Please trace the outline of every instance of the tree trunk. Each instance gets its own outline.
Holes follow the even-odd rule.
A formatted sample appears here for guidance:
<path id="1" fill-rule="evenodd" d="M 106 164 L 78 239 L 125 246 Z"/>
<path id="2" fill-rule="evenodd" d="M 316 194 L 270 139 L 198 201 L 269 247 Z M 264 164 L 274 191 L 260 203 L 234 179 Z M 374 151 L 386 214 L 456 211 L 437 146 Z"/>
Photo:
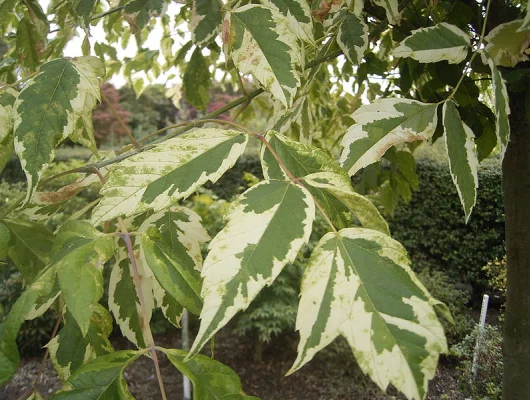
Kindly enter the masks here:
<path id="1" fill-rule="evenodd" d="M 509 144 L 504 158 L 503 167 L 506 247 L 507 257 L 507 293 L 504 338 L 504 373 L 503 400 L 530 400 L 530 128 L 525 111 L 525 92 L 521 93 L 510 93 L 510 103 L 511 113 L 510 117 L 511 135 Z"/>

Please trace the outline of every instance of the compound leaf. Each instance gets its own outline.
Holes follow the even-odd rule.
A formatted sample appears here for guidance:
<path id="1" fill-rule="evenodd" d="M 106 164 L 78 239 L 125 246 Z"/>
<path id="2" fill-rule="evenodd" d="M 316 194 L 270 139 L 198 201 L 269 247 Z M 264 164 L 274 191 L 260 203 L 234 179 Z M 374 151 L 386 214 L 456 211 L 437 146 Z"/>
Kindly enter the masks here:
<path id="1" fill-rule="evenodd" d="M 204 279 L 201 294 L 205 302 L 201 314 L 201 325 L 190 354 L 196 354 L 210 338 L 230 320 L 238 311 L 246 309 L 250 303 L 264 287 L 271 284 L 287 263 L 292 262 L 303 244 L 307 242 L 311 231 L 315 207 L 309 191 L 289 182 L 281 181 L 265 181 L 254 186 L 243 193 L 231 207 L 228 214 L 228 222 L 224 229 L 211 241 L 209 253 L 205 260 L 202 275 Z"/>
<path id="2" fill-rule="evenodd" d="M 340 335 L 346 338 L 361 369 L 384 390 L 391 383 L 410 399 L 420 400 L 426 395 L 428 382 L 434 375 L 439 353 L 448 351 L 443 329 L 436 316 L 433 306 L 440 303 L 432 298 L 413 273 L 405 250 L 398 242 L 379 232 L 361 228 L 348 228 L 335 233 L 330 232 L 321 239 L 314 251 L 302 278 L 301 295 L 296 325 L 301 337 L 298 349 L 298 356 L 289 373 L 299 369 L 319 351 Z"/>
<path id="3" fill-rule="evenodd" d="M 310 145 L 304 144 L 291 140 L 280 134 L 270 131 L 266 137 L 270 145 L 289 171 L 297 178 L 302 178 L 314 173 L 321 172 L 331 172 L 339 175 L 343 175 L 349 181 L 349 177 L 336 161 L 330 157 L 322 150 Z M 351 219 L 351 215 L 349 209 L 341 201 L 337 201 L 336 197 L 324 191 L 309 186 L 307 189 L 326 210 L 332 221 L 339 229 L 349 226 Z M 266 179 L 288 180 L 287 176 L 267 147 L 263 146 L 261 153 L 262 168 Z"/>

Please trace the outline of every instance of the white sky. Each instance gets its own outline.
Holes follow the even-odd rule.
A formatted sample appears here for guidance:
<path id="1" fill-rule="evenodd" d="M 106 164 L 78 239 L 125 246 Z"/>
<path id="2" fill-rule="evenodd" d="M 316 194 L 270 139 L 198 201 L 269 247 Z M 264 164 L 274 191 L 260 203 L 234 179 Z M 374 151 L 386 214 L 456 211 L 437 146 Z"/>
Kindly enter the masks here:
<path id="1" fill-rule="evenodd" d="M 152 80 L 147 78 L 146 74 L 142 72 L 133 74 L 133 78 L 143 78 L 146 84 L 153 83 L 160 83 L 170 87 L 180 83 L 178 70 L 173 66 L 168 72 L 164 73 Z M 81 45 L 85 35 L 82 29 L 78 29 L 78 36 L 73 38 L 66 46 L 64 52 L 64 56 L 71 57 L 82 56 Z M 152 50 L 160 50 L 160 45 L 163 34 L 162 28 L 157 19 L 157 24 L 153 30 L 149 34 L 148 38 L 144 43 L 143 47 Z M 90 27 L 90 34 L 89 41 L 91 46 L 92 54 L 94 55 L 93 49 L 96 42 L 109 44 L 105 39 L 105 34 L 103 28 L 103 17 L 98 24 Z M 133 36 L 124 50 L 119 44 L 114 44 L 119 59 L 126 57 L 132 58 L 137 53 L 137 47 Z M 182 45 L 192 37 L 190 36 L 183 39 L 178 35 L 174 35 L 173 38 L 175 42 L 173 46 L 174 54 L 178 51 Z M 123 75 L 119 74 L 114 76 L 109 80 L 117 87 L 124 86 L 127 82 Z M 173 22 L 173 16 L 179 12 L 181 5 L 170 3 L 166 13 Z M 38 0 L 44 10 L 48 7 L 50 0 Z M 166 62 L 161 53 L 158 58 L 158 62 L 162 65 Z M 177 77 L 168 80 L 168 76 L 173 75 Z"/>

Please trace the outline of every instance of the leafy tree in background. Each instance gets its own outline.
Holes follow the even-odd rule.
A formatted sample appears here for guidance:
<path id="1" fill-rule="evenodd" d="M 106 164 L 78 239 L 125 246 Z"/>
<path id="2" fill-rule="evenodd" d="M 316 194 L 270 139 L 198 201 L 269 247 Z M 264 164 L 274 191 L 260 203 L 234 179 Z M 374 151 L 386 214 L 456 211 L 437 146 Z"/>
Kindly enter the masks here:
<path id="1" fill-rule="evenodd" d="M 127 135 L 128 130 L 127 125 L 131 113 L 123 109 L 120 100 L 120 94 L 116 88 L 110 83 L 103 83 L 100 88 L 102 97 L 104 96 L 104 101 L 98 104 L 97 108 L 93 111 L 92 119 L 94 127 L 94 135 L 98 144 L 105 142 L 118 140 Z"/>
<path id="2" fill-rule="evenodd" d="M 446 307 L 429 294 L 411 270 L 405 250 L 391 235 L 376 207 L 352 189 L 350 177 L 385 157 L 392 165 L 380 187 L 386 197 L 408 198 L 417 181 L 412 153 L 416 142 L 443 140 L 466 221 L 471 217 L 478 187 L 477 166 L 497 146 L 504 163 L 508 286 L 504 341 L 504 399 L 530 399 L 530 298 L 529 209 L 526 204 L 530 188 L 530 137 L 525 109 L 528 90 L 527 48 L 530 41 L 530 14 L 526 13 L 527 1 L 411 0 L 336 1 L 270 0 L 221 3 L 213 0 L 195 0 L 170 19 L 164 1 L 122 1 L 112 9 L 106 1 L 51 1 L 46 13 L 35 0 L 20 2 L 5 0 L 0 3 L 0 28 L 12 63 L 1 69 L 0 114 L 0 161 L 17 154 L 28 179 L 27 195 L 0 215 L 0 255 L 13 259 L 27 283 L 27 289 L 13 307 L 2 327 L 0 347 L 0 383 L 9 380 L 20 362 L 15 340 L 22 321 L 40 315 L 55 302 L 61 306 L 61 327 L 48 346 L 52 361 L 67 386 L 54 399 L 130 396 L 121 372 L 139 356 L 149 353 L 154 361 L 163 399 L 165 395 L 156 354 L 164 352 L 174 366 L 193 380 L 196 400 L 227 396 L 244 399 L 237 376 L 227 367 L 198 353 L 211 338 L 278 276 L 286 264 L 292 261 L 311 234 L 315 211 L 323 215 L 330 228 L 315 247 L 303 274 L 296 326 L 301 336 L 297 358 L 288 374 L 296 371 L 339 335 L 345 336 L 361 369 L 384 390 L 391 383 L 410 399 L 423 399 L 446 341 L 434 309 L 450 318 Z M 224 75 L 223 81 L 240 86 L 243 74 L 252 76 L 255 89 L 197 120 L 166 127 L 174 131 L 149 143 L 130 136 L 131 144 L 113 153 L 97 154 L 90 114 L 101 97 L 98 81 L 122 70 L 138 94 L 146 87 L 140 73 L 154 78 L 175 65 L 180 69 L 185 99 L 200 111 L 208 106 L 214 69 Z M 236 162 L 250 140 L 260 140 L 264 181 L 245 191 L 229 209 L 225 228 L 212 239 L 203 263 L 199 245 L 209 239 L 195 213 L 177 204 L 208 181 L 214 182 Z M 53 159 L 55 149 L 66 137 L 93 150 L 96 156 L 86 166 L 70 172 L 83 174 L 78 181 L 53 193 L 40 192 L 41 176 Z M 201 327 L 190 352 L 156 347 L 149 326 L 152 310 L 157 307 L 177 326 L 184 307 L 201 317 Z M 104 184 L 90 221 L 72 220 L 53 233 L 39 222 L 85 187 L 99 181 Z M 138 350 L 114 352 L 108 340 L 112 318 Z M 61 53 L 79 25 L 83 30 L 83 58 L 63 58 Z M 252 114 L 259 107 L 269 107 L 269 128 L 263 132 L 253 131 Z M 157 19 L 164 33 L 159 49 L 149 50 L 143 44 Z M 131 39 L 138 43 L 138 54 L 121 62 L 113 45 L 126 46 Z M 103 294 L 102 264 L 111 266 L 107 309 L 99 303 Z M 88 37 L 91 24 L 102 21 L 107 43 Z M 9 218 L 14 207 L 24 208 L 28 222 Z M 215 118 L 232 109 L 232 120 Z M 189 23 L 190 41 L 181 25 Z M 361 105 L 365 95 L 371 104 Z"/>

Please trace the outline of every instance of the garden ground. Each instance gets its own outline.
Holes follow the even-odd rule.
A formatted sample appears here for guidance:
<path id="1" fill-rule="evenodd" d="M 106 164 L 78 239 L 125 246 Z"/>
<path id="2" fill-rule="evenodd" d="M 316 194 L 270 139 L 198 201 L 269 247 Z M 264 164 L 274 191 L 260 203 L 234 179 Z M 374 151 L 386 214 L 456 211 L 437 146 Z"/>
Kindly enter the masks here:
<path id="1" fill-rule="evenodd" d="M 385 395 L 359 370 L 349 352 L 345 350 L 345 343 L 338 342 L 317 355 L 310 363 L 292 375 L 284 377 L 295 358 L 296 339 L 292 338 L 278 339 L 264 346 L 263 362 L 253 362 L 253 343 L 247 338 L 234 335 L 228 328 L 216 336 L 215 345 L 215 358 L 233 368 L 240 376 L 245 393 L 256 396 L 263 400 L 377 400 L 405 399 L 391 387 Z M 134 397 L 139 400 L 150 400 L 161 399 L 153 365 L 150 359 L 143 357 L 126 369 L 125 376 Z M 435 378 L 430 384 L 428 399 L 464 400 L 458 389 L 456 364 L 447 358 L 443 358 L 440 364 Z M 0 391 L 0 398 L 7 400 L 15 400 L 30 387 L 41 365 L 41 359 L 29 359 L 23 361 L 21 367 L 13 380 Z M 168 399 L 182 399 L 182 377 L 163 355 L 161 355 L 161 367 Z M 49 360 L 40 385 L 40 391 L 45 399 L 61 387 Z M 155 337 L 156 344 L 165 347 L 180 347 L 179 331 L 172 331 Z M 124 349 L 131 346 L 122 337 L 114 341 L 115 347 Z"/>

